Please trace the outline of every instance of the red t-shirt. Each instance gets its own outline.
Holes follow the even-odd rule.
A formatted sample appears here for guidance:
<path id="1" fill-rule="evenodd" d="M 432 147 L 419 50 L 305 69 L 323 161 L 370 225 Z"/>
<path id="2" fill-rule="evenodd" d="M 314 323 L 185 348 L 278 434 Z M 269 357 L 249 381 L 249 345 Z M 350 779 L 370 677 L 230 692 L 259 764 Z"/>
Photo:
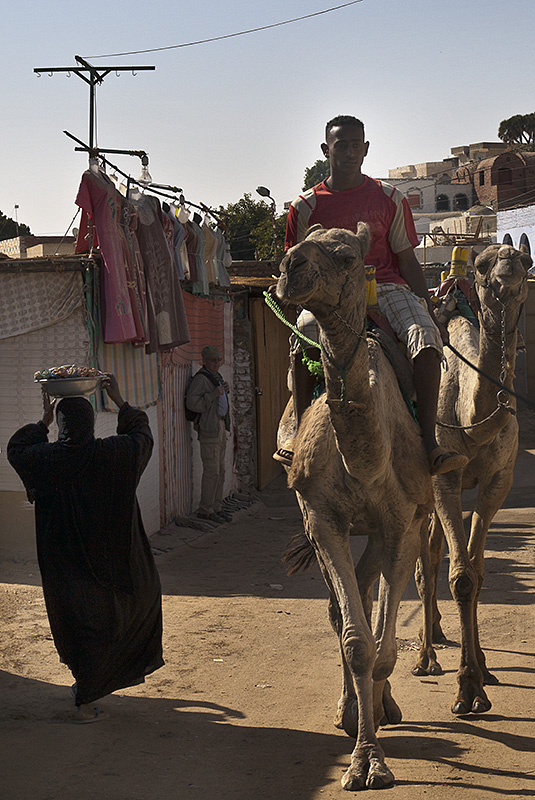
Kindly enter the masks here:
<path id="1" fill-rule="evenodd" d="M 400 273 L 396 254 L 419 244 L 410 207 L 401 192 L 389 184 L 364 176 L 364 181 L 359 187 L 343 191 L 332 191 L 323 182 L 305 192 L 292 202 L 287 219 L 285 246 L 286 250 L 304 239 L 308 228 L 317 222 L 326 228 L 341 228 L 356 232 L 359 221 L 365 222 L 370 226 L 371 240 L 370 250 L 365 258 L 365 264 L 376 266 L 376 277 L 379 282 L 405 283 Z"/>

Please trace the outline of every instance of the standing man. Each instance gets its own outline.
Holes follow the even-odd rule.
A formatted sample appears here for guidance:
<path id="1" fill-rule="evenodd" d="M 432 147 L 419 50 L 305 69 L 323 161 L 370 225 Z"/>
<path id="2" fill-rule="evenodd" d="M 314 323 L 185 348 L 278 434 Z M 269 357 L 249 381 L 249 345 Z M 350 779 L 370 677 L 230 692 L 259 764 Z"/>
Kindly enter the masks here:
<path id="1" fill-rule="evenodd" d="M 305 192 L 292 202 L 288 216 L 285 245 L 286 250 L 303 240 L 309 227 L 317 222 L 326 228 L 342 228 L 356 232 L 359 221 L 366 222 L 370 228 L 371 244 L 365 263 L 376 268 L 378 305 L 393 330 L 406 347 L 412 362 L 419 420 L 432 474 L 444 473 L 465 465 L 468 461 L 464 456 L 439 448 L 435 435 L 436 413 L 440 380 L 440 364 L 442 356 L 442 340 L 447 341 L 447 331 L 438 329 L 423 273 L 414 251 L 418 241 L 411 212 L 406 199 L 395 187 L 362 174 L 361 167 L 369 148 L 362 122 L 353 116 L 337 116 L 326 124 L 325 141 L 321 146 L 324 157 L 329 160 L 330 174 L 326 180 Z M 299 387 L 303 385 L 305 368 L 296 362 L 293 382 L 297 398 L 297 421 L 304 410 Z M 293 455 L 290 441 L 274 455 L 279 460 L 289 464 Z"/>
<path id="2" fill-rule="evenodd" d="M 207 346 L 202 349 L 202 367 L 193 377 L 186 394 L 186 407 L 198 415 L 193 425 L 198 434 L 203 470 L 198 518 L 218 523 L 228 522 L 232 520 L 232 516 L 221 509 L 225 472 L 225 458 L 227 433 L 230 429 L 230 419 L 228 395 L 229 387 L 218 371 L 223 359 L 216 347 Z"/>

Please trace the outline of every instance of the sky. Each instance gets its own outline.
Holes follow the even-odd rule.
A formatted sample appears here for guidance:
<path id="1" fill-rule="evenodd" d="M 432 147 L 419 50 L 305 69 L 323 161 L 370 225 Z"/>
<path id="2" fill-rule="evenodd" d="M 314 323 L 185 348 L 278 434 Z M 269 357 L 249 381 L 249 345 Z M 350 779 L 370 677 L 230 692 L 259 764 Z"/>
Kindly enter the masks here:
<path id="1" fill-rule="evenodd" d="M 345 0 L 150 0 L 91 0 L 90 4 L 71 0 L 19 0 L 2 8 L 0 167 L 0 211 L 28 225 L 35 235 L 65 235 L 76 213 L 75 196 L 88 159 L 62 131 L 88 142 L 89 88 L 77 75 L 62 73 L 36 75 L 33 68 L 74 66 L 76 54 L 99 66 L 155 65 L 155 71 L 110 73 L 97 90 L 97 144 L 102 148 L 146 150 L 150 157 L 149 169 L 154 182 L 181 187 L 187 200 L 217 209 L 250 193 L 257 201 L 256 186 L 268 186 L 279 211 L 301 191 L 305 169 L 320 158 L 325 122 L 338 114 L 353 114 L 364 121 L 370 147 L 363 171 L 380 178 L 399 165 L 447 159 L 452 147 L 483 141 L 496 141 L 500 121 L 515 114 L 533 112 L 533 37 L 535 33 L 535 0 L 366 0 L 300 21 L 249 34 L 182 48 L 115 57 L 110 54 L 168 47 L 270 25 L 332 8 Z M 122 170 L 139 178 L 140 159 L 121 155 L 108 157 Z"/>

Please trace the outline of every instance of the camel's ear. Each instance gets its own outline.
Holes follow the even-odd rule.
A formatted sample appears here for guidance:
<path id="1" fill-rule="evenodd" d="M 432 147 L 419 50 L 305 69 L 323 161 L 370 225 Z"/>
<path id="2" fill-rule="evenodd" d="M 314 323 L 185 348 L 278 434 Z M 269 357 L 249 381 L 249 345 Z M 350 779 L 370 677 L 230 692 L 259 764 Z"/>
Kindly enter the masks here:
<path id="1" fill-rule="evenodd" d="M 501 245 L 490 245 L 473 260 L 474 266 L 477 272 L 484 274 L 493 266 L 496 261 Z"/>
<path id="2" fill-rule="evenodd" d="M 318 223 L 316 223 L 308 228 L 305 235 L 305 239 L 312 233 L 319 230 L 323 230 L 324 229 L 322 225 Z"/>
<path id="3" fill-rule="evenodd" d="M 472 265 L 475 265 L 476 260 L 479 254 L 474 248 L 471 248 L 471 261 Z"/>
<path id="4" fill-rule="evenodd" d="M 358 225 L 356 235 L 359 240 L 361 248 L 362 257 L 364 257 L 368 252 L 370 248 L 370 243 L 371 237 L 369 225 L 363 222 L 359 222 Z"/>
<path id="5" fill-rule="evenodd" d="M 527 272 L 532 267 L 533 261 L 530 255 L 526 246 L 522 244 L 520 249 L 521 254 L 520 258 L 522 263 Z"/>

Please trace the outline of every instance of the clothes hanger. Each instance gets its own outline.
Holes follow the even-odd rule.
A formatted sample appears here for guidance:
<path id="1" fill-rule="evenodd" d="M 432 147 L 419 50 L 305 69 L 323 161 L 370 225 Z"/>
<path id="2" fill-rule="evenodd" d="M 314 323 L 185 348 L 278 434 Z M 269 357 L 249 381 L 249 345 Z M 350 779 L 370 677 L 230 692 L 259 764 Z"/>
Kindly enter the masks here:
<path id="1" fill-rule="evenodd" d="M 182 194 L 179 199 L 179 206 L 177 216 L 178 220 L 183 224 L 184 224 L 188 221 L 190 216 L 189 212 L 185 207 L 185 200 Z"/>

